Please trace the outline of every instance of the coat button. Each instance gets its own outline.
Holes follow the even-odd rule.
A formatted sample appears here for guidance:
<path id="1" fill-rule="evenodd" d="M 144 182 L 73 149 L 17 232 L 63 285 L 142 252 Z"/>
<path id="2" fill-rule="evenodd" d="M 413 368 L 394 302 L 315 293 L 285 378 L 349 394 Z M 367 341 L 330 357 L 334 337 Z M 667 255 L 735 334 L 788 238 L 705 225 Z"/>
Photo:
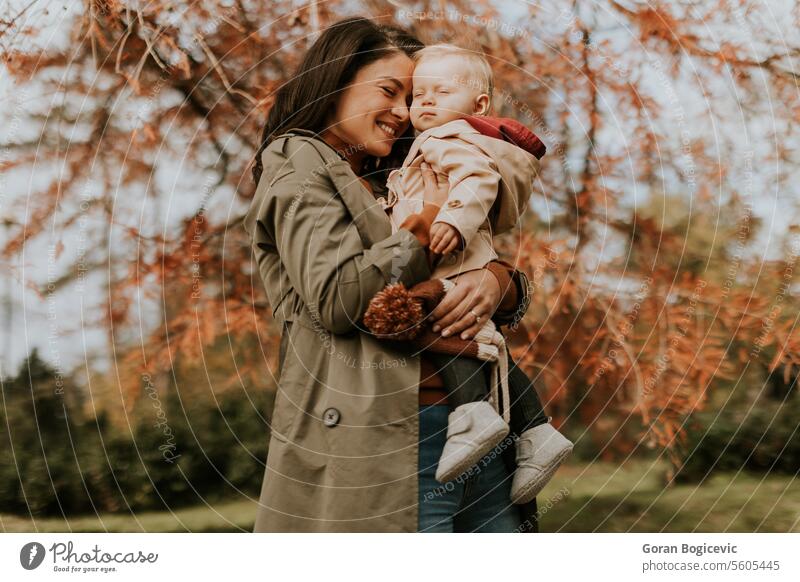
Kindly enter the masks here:
<path id="1" fill-rule="evenodd" d="M 450 200 L 447 204 L 447 207 L 452 209 L 459 208 L 462 206 L 462 202 L 458 199 L 452 199 L 454 200 Z"/>
<path id="2" fill-rule="evenodd" d="M 332 427 L 339 423 L 340 415 L 339 411 L 335 408 L 329 408 L 324 411 L 323 416 L 323 422 L 325 426 Z"/>

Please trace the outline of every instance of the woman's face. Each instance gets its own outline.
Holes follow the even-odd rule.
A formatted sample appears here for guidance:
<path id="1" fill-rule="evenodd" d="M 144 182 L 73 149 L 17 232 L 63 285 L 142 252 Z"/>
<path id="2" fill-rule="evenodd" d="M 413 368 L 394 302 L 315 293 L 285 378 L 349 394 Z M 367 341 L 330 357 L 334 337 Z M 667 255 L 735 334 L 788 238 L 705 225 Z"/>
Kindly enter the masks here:
<path id="1" fill-rule="evenodd" d="M 348 149 L 346 157 L 357 157 L 365 155 L 384 157 L 389 154 L 396 139 L 405 132 L 409 124 L 409 105 L 411 97 L 411 81 L 414 66 L 412 60 L 403 53 L 394 53 L 363 67 L 357 72 L 351 84 L 343 90 L 323 135 L 332 139 L 338 149 Z"/>

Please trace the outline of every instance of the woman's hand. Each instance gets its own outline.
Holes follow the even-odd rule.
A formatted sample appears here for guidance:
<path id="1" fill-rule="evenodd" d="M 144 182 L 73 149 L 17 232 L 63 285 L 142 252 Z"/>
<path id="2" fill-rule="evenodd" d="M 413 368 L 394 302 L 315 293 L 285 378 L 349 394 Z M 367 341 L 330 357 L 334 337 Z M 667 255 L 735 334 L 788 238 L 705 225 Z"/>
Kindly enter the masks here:
<path id="1" fill-rule="evenodd" d="M 439 207 L 443 206 L 447 200 L 449 192 L 449 182 L 444 182 L 443 184 L 439 184 L 436 174 L 428 163 L 422 162 L 420 167 L 425 193 L 424 197 L 426 205 L 432 203 Z"/>
<path id="2" fill-rule="evenodd" d="M 454 280 L 456 284 L 445 296 L 439 304 L 431 313 L 431 317 L 434 322 L 433 331 L 437 332 L 443 330 L 441 334 L 445 337 L 461 333 L 461 339 L 472 339 L 488 318 L 492 317 L 501 300 L 501 288 L 496 276 L 487 269 L 478 269 L 458 275 Z M 475 318 L 477 313 L 480 319 Z"/>

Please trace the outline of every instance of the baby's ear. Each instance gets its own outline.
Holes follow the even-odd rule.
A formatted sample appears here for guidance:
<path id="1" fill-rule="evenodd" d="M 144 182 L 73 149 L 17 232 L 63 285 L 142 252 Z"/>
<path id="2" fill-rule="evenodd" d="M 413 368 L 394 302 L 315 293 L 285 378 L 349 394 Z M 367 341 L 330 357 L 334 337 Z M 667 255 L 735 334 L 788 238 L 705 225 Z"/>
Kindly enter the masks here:
<path id="1" fill-rule="evenodd" d="M 491 105 L 491 99 L 489 95 L 485 93 L 482 93 L 476 98 L 474 106 L 474 115 L 487 115 L 490 109 Z"/>

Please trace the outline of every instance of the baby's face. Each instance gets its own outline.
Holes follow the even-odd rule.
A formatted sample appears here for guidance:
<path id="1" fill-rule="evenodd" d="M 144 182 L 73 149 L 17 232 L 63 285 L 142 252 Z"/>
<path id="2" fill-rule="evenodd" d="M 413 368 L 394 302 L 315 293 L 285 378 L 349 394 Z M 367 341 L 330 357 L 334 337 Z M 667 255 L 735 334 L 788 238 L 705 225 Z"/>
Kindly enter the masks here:
<path id="1" fill-rule="evenodd" d="M 420 132 L 463 117 L 483 112 L 478 99 L 483 93 L 475 84 L 469 70 L 469 62 L 455 55 L 449 55 L 442 57 L 426 57 L 415 67 L 413 75 L 413 99 L 410 109 L 411 124 Z"/>

